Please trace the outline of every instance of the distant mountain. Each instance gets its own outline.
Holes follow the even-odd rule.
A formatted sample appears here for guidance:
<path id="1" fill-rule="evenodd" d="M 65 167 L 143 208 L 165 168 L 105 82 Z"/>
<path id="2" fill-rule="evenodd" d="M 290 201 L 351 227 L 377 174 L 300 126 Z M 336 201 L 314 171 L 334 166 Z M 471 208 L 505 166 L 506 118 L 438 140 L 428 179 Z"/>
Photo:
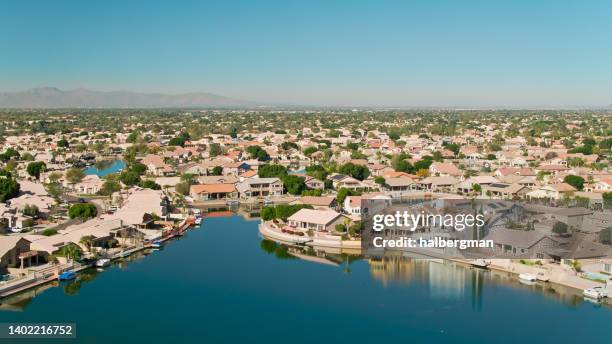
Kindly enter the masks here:
<path id="1" fill-rule="evenodd" d="M 185 107 L 242 107 L 258 105 L 253 102 L 229 98 L 209 93 L 162 94 L 158 93 L 141 93 L 126 91 L 95 91 L 86 89 L 62 90 L 52 87 L 42 87 L 16 92 L 0 92 L 0 108 L 70 108 L 74 107 L 81 108 L 152 108 Z"/>

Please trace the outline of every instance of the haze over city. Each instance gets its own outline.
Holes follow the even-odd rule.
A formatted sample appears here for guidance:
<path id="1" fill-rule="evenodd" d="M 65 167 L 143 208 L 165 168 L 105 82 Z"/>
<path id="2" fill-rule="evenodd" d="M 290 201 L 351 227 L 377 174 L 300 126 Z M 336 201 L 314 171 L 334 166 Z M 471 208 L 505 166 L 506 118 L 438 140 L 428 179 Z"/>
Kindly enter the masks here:
<path id="1" fill-rule="evenodd" d="M 100 3 L 64 1 L 61 6 L 49 1 L 4 2 L 0 11 L 0 43 L 3 49 L 0 59 L 0 92 L 14 92 L 41 87 L 56 87 L 63 90 L 84 88 L 99 91 L 127 90 L 134 92 L 171 94 L 205 92 L 243 101 L 270 105 L 486 107 L 605 107 L 612 104 L 612 46 L 606 43 L 612 35 L 612 3 L 603 1 L 513 1 L 508 3 L 487 1 L 394 1 L 381 4 L 377 1 L 330 2 L 326 1 L 258 1 L 256 6 L 247 2 L 207 1 L 160 2 L 156 1 L 107 1 Z"/>

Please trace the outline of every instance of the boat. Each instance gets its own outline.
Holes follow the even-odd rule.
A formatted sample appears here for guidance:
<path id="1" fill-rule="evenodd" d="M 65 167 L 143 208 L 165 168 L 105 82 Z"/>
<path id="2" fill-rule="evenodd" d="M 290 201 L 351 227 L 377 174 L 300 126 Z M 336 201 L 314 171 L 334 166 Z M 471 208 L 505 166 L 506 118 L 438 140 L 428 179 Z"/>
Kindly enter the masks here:
<path id="1" fill-rule="evenodd" d="M 202 221 L 202 217 L 196 217 L 194 221 L 194 222 L 196 225 L 200 225 Z"/>
<path id="2" fill-rule="evenodd" d="M 491 262 L 483 259 L 474 259 L 476 260 L 471 260 L 470 263 L 472 266 L 480 268 L 484 268 L 486 269 L 490 263 Z"/>
<path id="3" fill-rule="evenodd" d="M 519 274 L 519 279 L 525 281 L 531 282 L 535 282 L 537 279 L 538 278 L 534 275 L 529 273 L 523 273 Z"/>
<path id="4" fill-rule="evenodd" d="M 121 251 L 117 256 L 119 258 L 125 258 L 129 256 L 129 252 L 125 251 Z"/>
<path id="5" fill-rule="evenodd" d="M 98 259 L 95 263 L 96 267 L 106 267 L 110 265 L 111 261 L 112 260 L 105 258 L 101 258 L 103 259 Z"/>
<path id="6" fill-rule="evenodd" d="M 162 242 L 158 240 L 159 241 L 155 241 L 151 243 L 150 247 L 154 249 L 159 249 L 161 248 L 163 244 Z"/>
<path id="7" fill-rule="evenodd" d="M 58 280 L 71 280 L 76 278 L 76 273 L 72 271 L 67 271 L 62 273 L 58 276 Z"/>
<path id="8" fill-rule="evenodd" d="M 585 298 L 588 298 L 598 300 L 608 297 L 608 293 L 606 289 L 605 288 L 601 286 L 597 286 L 597 287 L 590 288 L 583 290 L 583 294 Z"/>

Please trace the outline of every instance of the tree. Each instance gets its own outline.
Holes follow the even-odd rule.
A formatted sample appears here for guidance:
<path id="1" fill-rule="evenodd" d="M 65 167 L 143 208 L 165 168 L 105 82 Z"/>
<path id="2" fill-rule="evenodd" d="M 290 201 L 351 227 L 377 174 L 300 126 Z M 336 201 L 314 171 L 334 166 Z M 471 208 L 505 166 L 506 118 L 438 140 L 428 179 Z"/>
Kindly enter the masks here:
<path id="1" fill-rule="evenodd" d="M 72 243 L 62 247 L 59 251 L 59 255 L 63 256 L 70 260 L 76 260 L 80 259 L 82 254 L 80 248 L 76 245 Z"/>
<path id="2" fill-rule="evenodd" d="M 366 166 L 354 164 L 349 162 L 339 167 L 339 173 L 349 175 L 359 180 L 363 180 L 367 178 L 368 177 L 370 172 Z"/>
<path id="3" fill-rule="evenodd" d="M 219 144 L 217 143 L 211 143 L 209 147 L 209 156 L 211 157 L 215 157 L 219 155 L 223 154 L 223 150 Z"/>
<path id="4" fill-rule="evenodd" d="M 475 184 L 472 185 L 472 187 L 473 191 L 477 194 L 481 194 L 482 190 L 482 188 L 480 184 L 475 183 Z"/>
<path id="5" fill-rule="evenodd" d="M 169 146 L 179 146 L 183 147 L 185 145 L 186 139 L 183 137 L 182 137 L 178 136 L 180 137 L 175 137 L 171 139 L 170 140 L 168 143 Z"/>
<path id="6" fill-rule="evenodd" d="M 20 184 L 12 178 L 0 178 L 0 202 L 5 202 L 10 199 L 15 197 L 19 194 L 20 188 Z"/>
<path id="7" fill-rule="evenodd" d="M 79 203 L 77 204 L 73 204 L 69 209 L 69 216 L 71 219 L 78 218 L 85 219 L 92 218 L 97 216 L 97 211 L 96 207 L 92 204 L 88 203 Z"/>
<path id="8" fill-rule="evenodd" d="M 603 196 L 604 208 L 608 208 L 612 207 L 612 192 L 606 192 L 602 194 L 602 198 Z"/>
<path id="9" fill-rule="evenodd" d="M 44 171 L 46 165 L 44 162 L 40 161 L 35 161 L 37 162 L 32 162 L 28 164 L 26 169 L 28 174 L 38 179 L 40 175 L 40 173 Z"/>
<path id="10" fill-rule="evenodd" d="M 176 192 L 180 194 L 185 196 L 189 195 L 190 189 L 190 184 L 187 182 L 183 182 L 176 184 L 175 187 Z"/>
<path id="11" fill-rule="evenodd" d="M 604 229 L 599 233 L 599 239 L 600 243 L 609 245 L 612 244 L 612 227 L 608 227 Z"/>
<path id="12" fill-rule="evenodd" d="M 39 215 L 39 208 L 35 205 L 30 205 L 26 204 L 24 208 L 22 210 L 22 214 L 33 218 L 37 218 Z"/>
<path id="13" fill-rule="evenodd" d="M 147 188 L 155 190 L 161 190 L 161 186 L 154 181 L 152 180 L 144 180 L 139 183 L 139 186 L 143 188 Z"/>
<path id="14" fill-rule="evenodd" d="M 99 192 L 102 195 L 109 196 L 116 192 L 121 190 L 121 186 L 117 180 L 113 178 L 107 178 L 103 184 L 102 187 Z"/>
<path id="15" fill-rule="evenodd" d="M 569 175 L 564 178 L 564 182 L 574 187 L 579 190 L 582 190 L 585 181 L 582 177 L 574 175 Z"/>
<path id="16" fill-rule="evenodd" d="M 81 182 L 85 176 L 85 174 L 82 169 L 76 168 L 70 168 L 70 169 L 66 171 L 65 176 L 68 181 L 73 184 L 75 184 Z"/>
<path id="17" fill-rule="evenodd" d="M 220 166 L 214 166 L 211 173 L 214 176 L 218 176 L 222 175 L 223 171 L 223 168 Z"/>
<path id="18" fill-rule="evenodd" d="M 256 159 L 260 161 L 266 161 L 270 159 L 270 158 L 267 152 L 259 146 L 257 145 L 252 145 L 254 146 L 249 146 L 246 151 L 248 152 L 251 157 L 251 158 Z"/>
<path id="19" fill-rule="evenodd" d="M 340 190 L 338 190 L 336 197 L 338 204 L 343 204 L 347 196 L 354 196 L 359 195 L 362 193 L 360 192 L 351 190 L 346 188 L 340 188 Z"/>
<path id="20" fill-rule="evenodd" d="M 313 146 L 308 146 L 310 147 L 305 148 L 303 152 L 305 154 L 303 155 L 309 156 L 318 151 L 318 148 Z"/>
<path id="21" fill-rule="evenodd" d="M 558 221 L 553 225 L 552 231 L 557 234 L 564 234 L 568 232 L 568 225 L 562 222 Z"/>
<path id="22" fill-rule="evenodd" d="M 281 219 L 285 221 L 287 220 L 287 218 L 294 214 L 301 209 L 313 209 L 312 205 L 299 204 L 291 205 L 285 204 L 282 204 L 271 207 L 264 207 L 260 213 L 261 218 L 265 221 L 268 221 L 274 219 Z"/>
<path id="23" fill-rule="evenodd" d="M 385 178 L 381 176 L 377 176 L 376 178 L 375 176 L 374 182 L 380 186 L 384 186 L 386 181 L 385 182 Z"/>
<path id="24" fill-rule="evenodd" d="M 120 181 L 124 184 L 128 186 L 130 186 L 137 185 L 140 181 L 140 177 L 137 172 L 132 171 L 128 170 L 122 172 L 119 177 Z"/>
<path id="25" fill-rule="evenodd" d="M 91 253 L 94 242 L 94 236 L 90 235 L 85 235 L 87 236 L 82 236 L 79 241 L 79 243 L 86 247 L 89 252 Z"/>
<path id="26" fill-rule="evenodd" d="M 131 164 L 130 163 L 129 170 L 130 170 L 138 174 L 138 175 L 142 175 L 146 173 L 147 169 L 146 165 L 143 164 L 139 162 L 135 162 Z"/>
<path id="27" fill-rule="evenodd" d="M 69 142 L 65 139 L 60 139 L 57 143 L 57 147 L 64 148 L 68 148 L 70 146 Z"/>
<path id="28" fill-rule="evenodd" d="M 19 159 L 20 155 L 18 151 L 13 148 L 8 148 L 4 153 L 0 154 L 0 160 L 5 163 L 14 158 Z"/>
<path id="29" fill-rule="evenodd" d="M 51 184 L 52 183 L 56 183 L 62 178 L 62 174 L 58 172 L 51 172 L 48 177 Z"/>
<path id="30" fill-rule="evenodd" d="M 400 154 L 394 156 L 391 161 L 391 166 L 395 171 L 400 172 L 410 172 L 413 170 L 413 166 L 408 162 L 406 161 L 409 157 L 408 155 L 404 153 L 400 153 Z"/>
<path id="31" fill-rule="evenodd" d="M 420 168 L 422 169 L 420 169 L 416 171 L 416 175 L 421 178 L 425 178 L 429 176 L 430 173 L 428 169 Z"/>
<path id="32" fill-rule="evenodd" d="M 272 164 L 267 164 L 259 167 L 258 172 L 259 177 L 264 178 L 276 177 L 282 179 L 286 174 L 287 176 L 287 170 L 284 166 L 280 165 Z"/>
<path id="33" fill-rule="evenodd" d="M 139 137 L 139 134 L 141 134 L 137 131 L 133 131 L 133 132 L 129 134 L 126 140 L 126 142 L 131 143 L 135 143 Z"/>
<path id="34" fill-rule="evenodd" d="M 283 183 L 288 193 L 294 195 L 299 195 L 303 192 L 302 191 L 306 189 L 306 186 L 304 178 L 294 175 L 286 175 L 283 179 Z"/>
<path id="35" fill-rule="evenodd" d="M 313 165 L 306 167 L 305 171 L 307 175 L 308 175 L 319 180 L 324 181 L 326 180 L 328 173 L 326 169 L 323 166 L 319 165 Z"/>

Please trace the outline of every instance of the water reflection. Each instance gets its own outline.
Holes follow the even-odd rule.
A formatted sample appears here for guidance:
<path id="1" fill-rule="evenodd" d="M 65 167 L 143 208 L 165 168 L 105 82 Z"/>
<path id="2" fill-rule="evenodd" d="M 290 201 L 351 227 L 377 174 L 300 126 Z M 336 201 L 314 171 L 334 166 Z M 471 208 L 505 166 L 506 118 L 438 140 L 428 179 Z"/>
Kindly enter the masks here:
<path id="1" fill-rule="evenodd" d="M 381 258 L 367 260 L 369 271 L 372 278 L 381 282 L 383 286 L 421 284 L 427 285 L 429 297 L 434 300 L 457 300 L 470 299 L 472 310 L 481 311 L 485 305 L 484 293 L 494 287 L 498 286 L 521 289 L 539 294 L 570 306 L 575 307 L 586 301 L 579 291 L 571 288 L 544 282 L 537 282 L 530 285 L 521 283 L 515 275 L 506 272 L 484 269 L 446 260 L 438 259 L 414 258 L 398 252 L 391 252 Z M 351 274 L 351 264 L 356 261 L 365 259 L 361 255 L 349 254 L 337 249 L 314 247 L 293 246 L 262 239 L 260 244 L 262 249 L 269 253 L 276 253 L 279 249 L 288 256 L 315 263 L 339 266 L 342 272 Z M 598 305 L 610 308 L 609 300 L 605 300 Z M 281 258 L 286 259 L 284 254 Z"/>

